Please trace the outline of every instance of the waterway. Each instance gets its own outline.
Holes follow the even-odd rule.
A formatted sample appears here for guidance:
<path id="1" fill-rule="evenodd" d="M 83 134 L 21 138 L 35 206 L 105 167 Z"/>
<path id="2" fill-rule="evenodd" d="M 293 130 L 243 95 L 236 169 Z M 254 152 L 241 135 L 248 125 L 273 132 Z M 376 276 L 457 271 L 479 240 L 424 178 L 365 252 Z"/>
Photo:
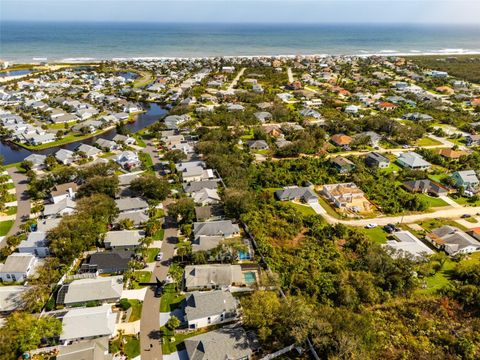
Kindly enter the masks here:
<path id="1" fill-rule="evenodd" d="M 0 141 L 0 153 L 4 159 L 4 164 L 9 164 L 23 161 L 28 156 L 33 153 L 48 155 L 54 153 L 60 149 L 74 150 L 83 143 L 92 145 L 96 140 L 98 138 L 112 139 L 117 133 L 116 129 L 114 128 L 104 133 L 87 139 L 86 139 L 38 151 L 31 151 L 7 141 Z M 138 115 L 135 122 L 126 124 L 126 128 L 133 133 L 135 133 L 153 124 L 167 115 L 167 110 L 154 103 L 149 104 L 142 104 L 147 111 Z"/>
<path id="2" fill-rule="evenodd" d="M 4 71 L 0 72 L 0 78 L 2 77 L 21 76 L 29 74 L 33 72 L 33 70 L 30 70 L 26 69 L 24 70 L 16 70 Z"/>

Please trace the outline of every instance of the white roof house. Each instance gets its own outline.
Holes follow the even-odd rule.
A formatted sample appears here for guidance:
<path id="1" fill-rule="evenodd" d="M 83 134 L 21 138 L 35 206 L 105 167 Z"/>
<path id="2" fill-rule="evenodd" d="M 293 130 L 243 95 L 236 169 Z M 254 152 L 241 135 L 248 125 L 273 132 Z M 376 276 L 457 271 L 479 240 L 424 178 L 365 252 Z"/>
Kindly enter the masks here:
<path id="1" fill-rule="evenodd" d="M 140 242 L 144 237 L 144 232 L 136 230 L 124 230 L 120 231 L 110 231 L 105 234 L 104 244 L 107 249 L 133 249 L 138 247 L 142 243 Z"/>
<path id="2" fill-rule="evenodd" d="M 416 170 L 425 170 L 431 167 L 431 164 L 425 160 L 424 160 L 422 156 L 414 152 L 406 152 L 400 154 L 397 159 L 398 163 L 403 167 Z"/>
<path id="3" fill-rule="evenodd" d="M 400 231 L 392 233 L 396 240 L 389 240 L 385 246 L 389 247 L 398 251 L 399 252 L 394 255 L 398 256 L 402 256 L 406 253 L 411 255 L 416 258 L 422 258 L 426 255 L 430 255 L 434 253 L 431 249 L 420 240 L 408 231 Z"/>
<path id="4" fill-rule="evenodd" d="M 0 264 L 0 279 L 4 282 L 21 282 L 25 281 L 28 276 L 34 271 L 37 259 L 34 255 L 26 253 L 13 253 L 7 257 L 4 264 Z"/>
<path id="5" fill-rule="evenodd" d="M 118 276 L 89 278 L 77 280 L 62 286 L 57 295 L 57 303 L 66 305 L 66 306 L 85 303 L 91 301 L 114 302 L 118 301 L 122 295 L 123 287 L 123 275 Z"/>
<path id="6" fill-rule="evenodd" d="M 27 238 L 18 245 L 17 249 L 19 253 L 27 253 L 41 258 L 49 255 L 49 250 L 46 239 L 46 232 L 36 231 L 38 232 L 30 232 Z"/>
<path id="7" fill-rule="evenodd" d="M 22 305 L 23 301 L 22 300 L 22 294 L 29 288 L 24 286 L 0 286 L 0 313 L 10 312 L 15 310 Z"/>
<path id="8" fill-rule="evenodd" d="M 208 265 L 190 265 L 185 267 L 184 276 L 184 284 L 187 291 L 193 290 L 210 289 L 220 287 L 227 287 L 231 285 L 241 286 L 246 284 L 240 265 L 220 264 L 210 264 Z"/>
<path id="9" fill-rule="evenodd" d="M 89 339 L 102 336 L 110 336 L 114 333 L 117 315 L 118 314 L 112 312 L 111 305 L 105 304 L 104 306 L 81 308 L 69 310 L 64 316 L 62 321 L 63 327 L 62 333 L 60 336 L 60 341 L 66 343 L 82 339 Z"/>

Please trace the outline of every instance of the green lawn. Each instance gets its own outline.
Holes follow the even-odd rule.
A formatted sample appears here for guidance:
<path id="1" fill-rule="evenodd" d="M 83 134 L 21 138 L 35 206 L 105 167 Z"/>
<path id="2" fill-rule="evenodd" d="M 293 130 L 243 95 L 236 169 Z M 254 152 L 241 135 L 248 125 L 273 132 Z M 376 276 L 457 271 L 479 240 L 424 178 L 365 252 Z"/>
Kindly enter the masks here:
<path id="1" fill-rule="evenodd" d="M 140 286 L 139 283 L 144 282 L 149 282 L 152 274 L 150 271 L 135 271 L 134 274 L 134 276 L 132 280 L 133 289 L 138 289 L 143 287 L 144 286 Z"/>
<path id="2" fill-rule="evenodd" d="M 163 240 L 164 236 L 164 229 L 162 229 L 164 228 L 160 229 L 153 235 L 153 239 L 157 241 L 159 240 Z"/>
<path id="3" fill-rule="evenodd" d="M 436 207 L 442 207 L 450 205 L 443 200 L 439 198 L 435 197 L 429 196 L 426 194 L 418 194 L 418 196 L 422 199 L 427 201 L 428 205 L 429 208 Z"/>
<path id="4" fill-rule="evenodd" d="M 459 228 L 459 229 L 464 231 L 469 230 L 464 227 L 456 222 L 452 220 L 444 219 L 429 219 L 431 220 L 427 220 L 417 223 L 427 232 L 429 232 L 434 229 L 442 226 L 447 225 Z"/>
<path id="5" fill-rule="evenodd" d="M 135 72 L 139 73 L 140 76 L 136 79 L 134 81 L 133 87 L 136 88 L 144 87 L 154 80 L 155 76 L 153 73 L 145 71 L 140 71 L 142 72 L 135 71 Z"/>
<path id="6" fill-rule="evenodd" d="M 438 141 L 428 137 L 426 137 L 424 138 L 418 139 L 415 143 L 416 146 L 432 146 L 441 145 L 442 143 Z"/>
<path id="7" fill-rule="evenodd" d="M 8 215 L 12 215 L 16 214 L 17 210 L 17 207 L 15 206 L 10 206 L 12 207 L 8 207 L 5 212 Z"/>
<path id="8" fill-rule="evenodd" d="M 134 336 L 128 335 L 123 336 L 124 342 L 124 352 L 128 359 L 132 359 L 140 355 L 140 341 Z M 110 342 L 109 352 L 114 354 L 120 351 L 120 347 L 119 338 L 115 339 Z"/>
<path id="9" fill-rule="evenodd" d="M 136 142 L 138 146 L 145 148 L 146 146 L 146 144 L 142 138 L 139 134 L 136 133 L 131 136 L 136 139 Z"/>
<path id="10" fill-rule="evenodd" d="M 164 334 L 162 344 L 162 350 L 163 354 L 170 354 L 177 351 L 181 349 L 179 345 L 181 345 L 184 340 L 197 335 L 219 328 L 220 326 L 212 326 L 191 331 L 184 333 L 175 333 L 167 329 L 165 326 L 160 329 Z M 174 341 L 170 341 L 173 337 Z"/>
<path id="11" fill-rule="evenodd" d="M 154 172 L 153 167 L 153 163 L 152 159 L 150 155 L 144 152 L 139 152 L 139 157 L 145 171 L 148 172 L 152 173 Z"/>
<path id="12" fill-rule="evenodd" d="M 328 214 L 338 219 L 342 218 L 341 217 L 328 202 L 323 197 L 319 196 L 318 198 L 318 202 L 327 213 Z"/>
<path id="13" fill-rule="evenodd" d="M 132 311 L 129 320 L 129 322 L 133 322 L 140 319 L 141 317 L 142 308 L 143 304 L 141 301 L 134 299 L 129 299 L 129 304 L 130 302 L 131 306 Z"/>
<path id="14" fill-rule="evenodd" d="M 452 199 L 456 202 L 461 205 L 472 206 L 480 206 L 480 199 L 479 199 L 476 201 L 472 201 L 472 199 L 470 198 L 458 196 L 459 197 L 453 197 L 452 195 Z"/>
<path id="15" fill-rule="evenodd" d="M 181 303 L 185 298 L 185 295 L 180 294 L 175 291 L 175 286 L 172 284 L 167 284 L 164 288 L 163 294 L 161 298 L 160 307 L 160 312 L 170 312 L 179 307 Z"/>
<path id="16" fill-rule="evenodd" d="M 383 227 L 375 227 L 377 228 L 367 229 L 362 229 L 363 232 L 374 242 L 380 244 L 384 244 L 386 243 L 388 239 L 387 240 L 388 233 L 385 232 L 382 228 Z"/>
<path id="17" fill-rule="evenodd" d="M 8 220 L 6 221 L 0 222 L 0 236 L 5 236 L 10 230 L 13 225 L 14 221 L 12 220 Z"/>
<path id="18" fill-rule="evenodd" d="M 439 290 L 448 284 L 450 280 L 448 273 L 458 264 L 450 259 L 447 259 L 443 266 L 441 270 L 436 273 L 435 275 L 428 277 L 424 279 L 426 283 L 426 288 L 417 291 L 420 293 L 432 294 Z"/>
<path id="19" fill-rule="evenodd" d="M 300 212 L 302 214 L 305 216 L 316 215 L 316 212 L 308 205 L 299 204 L 291 202 L 290 201 L 290 205 Z"/>
<path id="20" fill-rule="evenodd" d="M 147 263 L 150 263 L 155 261 L 156 254 L 157 255 L 160 251 L 160 249 L 158 248 L 151 248 L 147 249 Z"/>

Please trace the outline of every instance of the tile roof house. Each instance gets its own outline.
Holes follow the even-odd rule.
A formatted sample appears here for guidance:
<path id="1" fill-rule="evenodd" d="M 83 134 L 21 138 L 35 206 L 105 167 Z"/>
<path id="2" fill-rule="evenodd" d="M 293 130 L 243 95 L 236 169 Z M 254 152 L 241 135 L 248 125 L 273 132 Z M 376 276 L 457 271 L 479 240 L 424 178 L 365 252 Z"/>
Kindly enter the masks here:
<path id="1" fill-rule="evenodd" d="M 463 156 L 467 156 L 468 154 L 464 151 L 460 150 L 446 149 L 440 149 L 438 152 L 442 157 L 450 159 L 458 159 Z"/>
<path id="2" fill-rule="evenodd" d="M 27 253 L 13 253 L 6 258 L 4 264 L 0 264 L 0 279 L 4 282 L 23 282 L 34 272 L 37 259 L 34 255 Z"/>
<path id="3" fill-rule="evenodd" d="M 476 188 L 480 183 L 475 171 L 473 170 L 466 170 L 462 171 L 457 171 L 452 174 L 452 179 L 454 180 L 456 188 L 457 187 L 472 188 Z"/>
<path id="4" fill-rule="evenodd" d="M 435 247 L 443 250 L 450 255 L 455 255 L 461 253 L 470 253 L 480 251 L 480 242 L 459 229 L 448 225 L 446 225 L 435 229 L 430 233 L 425 236 L 425 239 L 429 241 Z"/>
<path id="5" fill-rule="evenodd" d="M 212 289 L 231 286 L 244 286 L 246 283 L 240 265 L 222 264 L 210 264 L 206 265 L 189 265 L 185 267 L 183 279 L 183 284 L 186 291 L 200 290 L 205 289 Z"/>
<path id="6" fill-rule="evenodd" d="M 397 159 L 397 162 L 403 167 L 415 170 L 426 170 L 430 168 L 431 164 L 428 162 L 424 160 L 422 156 L 414 152 L 404 152 L 399 155 Z"/>
<path id="7" fill-rule="evenodd" d="M 211 291 L 197 291 L 187 294 L 184 308 L 185 320 L 189 329 L 197 329 L 212 325 L 233 321 L 237 315 L 238 302 L 229 291 L 219 290 L 213 290 Z"/>
<path id="8" fill-rule="evenodd" d="M 428 179 L 423 180 L 416 180 L 406 181 L 402 184 L 407 190 L 413 193 L 425 193 L 432 194 L 437 196 L 444 195 L 448 195 L 448 189 L 437 183 Z"/>
<path id="9" fill-rule="evenodd" d="M 336 134 L 331 137 L 331 142 L 337 146 L 344 147 L 342 146 L 347 146 L 351 143 L 353 139 L 350 136 L 342 134 Z"/>
<path id="10" fill-rule="evenodd" d="M 251 359 L 254 350 L 258 347 L 253 339 L 249 337 L 243 328 L 237 327 L 229 326 L 188 338 L 184 342 L 185 347 L 188 360 L 247 360 Z"/>
<path id="11" fill-rule="evenodd" d="M 60 342 L 65 344 L 79 340 L 92 339 L 103 336 L 111 337 L 115 330 L 117 314 L 112 312 L 111 305 L 106 304 L 98 307 L 90 307 L 74 309 L 69 310 L 62 318 L 62 332 L 60 336 Z"/>
<path id="12" fill-rule="evenodd" d="M 105 234 L 104 243 L 106 249 L 121 250 L 133 250 L 137 248 L 141 245 L 141 241 L 145 235 L 143 231 L 133 230 L 122 230 L 120 231 L 109 231 Z"/>
<path id="13" fill-rule="evenodd" d="M 65 283 L 60 289 L 57 294 L 57 303 L 67 306 L 75 306 L 84 304 L 88 302 L 97 301 L 105 303 L 110 303 L 117 302 L 121 297 L 123 289 L 123 275 L 118 276 L 104 277 L 98 277 L 75 280 L 69 283 Z"/>
<path id="14" fill-rule="evenodd" d="M 316 193 L 309 187 L 303 187 L 291 186 L 289 187 L 285 187 L 284 189 L 275 191 L 274 195 L 278 200 L 283 201 L 290 201 L 294 200 L 301 201 L 305 203 L 310 203 L 310 202 L 314 203 L 318 202 L 318 197 Z"/>

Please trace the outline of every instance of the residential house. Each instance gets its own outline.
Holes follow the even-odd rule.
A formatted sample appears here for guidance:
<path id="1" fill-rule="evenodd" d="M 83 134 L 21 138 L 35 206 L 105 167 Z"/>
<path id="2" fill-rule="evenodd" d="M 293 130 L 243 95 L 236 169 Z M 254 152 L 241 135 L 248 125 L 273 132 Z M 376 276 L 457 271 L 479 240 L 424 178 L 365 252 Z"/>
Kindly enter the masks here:
<path id="1" fill-rule="evenodd" d="M 222 220 L 224 216 L 224 211 L 223 206 L 219 204 L 215 204 L 215 205 L 196 207 L 195 208 L 195 217 L 198 222 L 213 221 Z"/>
<path id="2" fill-rule="evenodd" d="M 345 210 L 349 210 L 355 212 L 370 211 L 370 203 L 366 200 L 363 192 L 358 188 L 356 184 L 352 183 L 343 183 L 341 184 L 336 184 L 324 185 L 322 189 L 322 194 L 338 208 Z"/>
<path id="3" fill-rule="evenodd" d="M 42 258 L 46 257 L 50 254 L 49 249 L 46 238 L 47 234 L 45 232 L 38 231 L 34 232 L 29 232 L 27 239 L 21 241 L 17 248 L 19 253 L 26 253 L 31 254 L 37 257 Z"/>
<path id="4" fill-rule="evenodd" d="M 101 138 L 100 138 L 96 140 L 95 145 L 97 146 L 104 151 L 109 152 L 115 151 L 115 150 L 119 149 L 119 145 L 113 141 Z"/>
<path id="5" fill-rule="evenodd" d="M 77 183 L 72 182 L 68 182 L 70 183 L 59 184 L 54 186 L 50 193 L 50 197 L 51 201 L 55 204 L 67 198 L 68 198 L 74 201 L 78 187 Z"/>
<path id="6" fill-rule="evenodd" d="M 330 160 L 330 161 L 337 171 L 341 174 L 345 174 L 349 173 L 354 170 L 356 168 L 354 163 L 350 160 L 342 156 L 337 156 L 331 159 Z"/>
<path id="7" fill-rule="evenodd" d="M 117 317 L 117 313 L 113 313 L 111 305 L 105 304 L 104 305 L 95 307 L 77 308 L 69 310 L 62 318 L 62 332 L 59 339 L 61 343 L 66 344 L 80 340 L 86 340 L 104 336 L 112 337 L 114 333 Z"/>
<path id="8" fill-rule="evenodd" d="M 145 235 L 143 231 L 133 230 L 123 230 L 121 231 L 109 231 L 105 234 L 104 243 L 106 249 L 119 250 L 133 250 L 137 248 L 141 245 L 141 241 Z"/>
<path id="9" fill-rule="evenodd" d="M 248 140 L 247 143 L 250 149 L 255 150 L 267 150 L 270 148 L 265 140 Z"/>
<path id="10" fill-rule="evenodd" d="M 187 294 L 185 301 L 184 312 L 184 317 L 189 329 L 197 329 L 217 324 L 234 321 L 237 316 L 238 300 L 235 299 L 229 291 L 221 290 L 214 290 L 212 291 L 197 291 Z"/>
<path id="11" fill-rule="evenodd" d="M 121 297 L 123 289 L 123 275 L 118 276 L 102 277 L 101 276 L 74 280 L 71 282 L 64 283 L 57 293 L 57 303 L 68 307 L 82 305 L 90 302 L 113 303 L 117 302 Z"/>
<path id="12" fill-rule="evenodd" d="M 259 111 L 261 112 L 255 112 L 254 115 L 261 123 L 264 123 L 272 118 L 272 114 L 269 112 L 263 111 Z"/>
<path id="13" fill-rule="evenodd" d="M 366 156 L 365 161 L 366 165 L 373 167 L 382 168 L 380 169 L 388 168 L 390 164 L 390 160 L 384 156 L 377 152 L 371 152 Z"/>
<path id="14" fill-rule="evenodd" d="M 440 149 L 441 150 L 438 150 L 439 155 L 440 155 L 445 158 L 452 160 L 456 160 L 463 156 L 467 156 L 469 154 L 466 152 L 461 150 L 445 149 Z"/>
<path id="15" fill-rule="evenodd" d="M 0 314 L 8 314 L 22 307 L 24 303 L 23 298 L 24 293 L 28 290 L 28 287 L 22 286 L 0 286 Z"/>
<path id="16" fill-rule="evenodd" d="M 54 204 L 48 204 L 44 206 L 43 216 L 46 218 L 53 218 L 60 217 L 71 214 L 75 211 L 76 206 L 76 202 L 69 198 L 66 198 Z"/>
<path id="17" fill-rule="evenodd" d="M 192 197 L 195 203 L 203 206 L 207 205 L 214 204 L 221 202 L 221 199 L 216 189 L 212 189 L 204 188 L 203 189 L 197 192 L 192 193 Z"/>
<path id="18" fill-rule="evenodd" d="M 331 137 L 331 139 L 332 143 L 337 146 L 342 147 L 344 147 L 349 146 L 353 139 L 349 136 L 342 134 L 336 134 Z"/>
<path id="19" fill-rule="evenodd" d="M 134 145 L 136 142 L 135 138 L 129 136 L 118 134 L 113 138 L 113 142 L 114 141 L 118 143 L 122 143 L 128 145 Z"/>
<path id="20" fill-rule="evenodd" d="M 469 229 L 468 233 L 477 240 L 480 240 L 480 227 L 477 227 Z"/>
<path id="21" fill-rule="evenodd" d="M 467 135 L 466 134 L 465 139 L 467 146 L 479 146 L 480 144 L 480 134 L 476 135 Z"/>
<path id="22" fill-rule="evenodd" d="M 396 250 L 393 257 L 402 257 L 406 255 L 420 260 L 425 258 L 426 256 L 434 254 L 434 252 L 418 238 L 408 231 L 398 231 L 393 233 L 394 240 L 388 240 L 385 246 L 392 249 Z"/>
<path id="23" fill-rule="evenodd" d="M 203 181 L 194 181 L 190 182 L 187 184 L 183 184 L 184 192 L 188 194 L 189 193 L 194 193 L 199 191 L 203 189 L 207 189 L 216 190 L 218 187 L 218 180 L 205 180 Z"/>
<path id="24" fill-rule="evenodd" d="M 406 152 L 402 153 L 398 156 L 397 161 L 402 167 L 407 168 L 414 170 L 426 170 L 430 168 L 432 165 L 428 162 L 424 160 L 422 156 L 414 152 Z"/>
<path id="25" fill-rule="evenodd" d="M 216 360 L 250 360 L 254 351 L 258 349 L 258 343 L 253 337 L 248 335 L 243 328 L 239 327 L 228 326 L 185 339 L 184 341 L 186 356 L 188 360 L 197 360 L 201 359 Z"/>
<path id="26" fill-rule="evenodd" d="M 455 183 L 456 188 L 457 187 L 462 187 L 466 189 L 473 189 L 477 187 L 480 183 L 475 171 L 473 170 L 465 170 L 463 171 L 458 171 L 454 172 L 451 176 Z"/>
<path id="27" fill-rule="evenodd" d="M 80 269 L 80 273 L 99 273 L 112 274 L 123 273 L 129 269 L 129 262 L 133 259 L 134 253 L 130 251 L 122 251 L 118 252 L 114 251 L 105 251 L 103 252 L 97 252 L 89 255 L 86 260 L 82 264 Z"/>
<path id="28" fill-rule="evenodd" d="M 54 156 L 58 162 L 59 162 L 64 165 L 69 165 L 73 163 L 75 161 L 76 157 L 73 151 L 72 151 L 65 149 L 61 149 L 56 152 L 55 152 Z"/>
<path id="29" fill-rule="evenodd" d="M 42 170 L 45 168 L 45 162 L 46 156 L 44 155 L 32 153 L 23 160 L 31 163 L 31 169 L 35 171 Z"/>
<path id="30" fill-rule="evenodd" d="M 120 213 L 127 212 L 141 211 L 145 212 L 147 211 L 149 207 L 147 202 L 142 199 L 138 197 L 130 198 L 132 197 L 125 197 L 127 198 L 122 198 L 115 200 L 117 207 L 118 208 Z"/>
<path id="31" fill-rule="evenodd" d="M 344 111 L 347 113 L 353 114 L 357 114 L 360 109 L 360 107 L 355 105 L 348 105 L 345 109 Z"/>
<path id="32" fill-rule="evenodd" d="M 115 160 L 117 164 L 118 164 L 124 169 L 129 170 L 140 167 L 142 163 L 141 162 L 138 156 L 138 154 L 132 151 L 123 151 L 123 152 L 117 155 Z"/>
<path id="33" fill-rule="evenodd" d="M 200 236 L 222 236 L 226 238 L 231 237 L 237 236 L 240 232 L 240 228 L 237 224 L 233 224 L 231 220 L 220 220 L 222 221 L 199 222 L 193 222 L 193 237 L 196 238 Z"/>
<path id="34" fill-rule="evenodd" d="M 78 153 L 82 153 L 86 155 L 84 156 L 96 158 L 101 152 L 101 150 L 97 148 L 87 144 L 82 144 L 75 150 Z"/>
<path id="35" fill-rule="evenodd" d="M 117 225 L 123 221 L 123 220 L 127 219 L 133 223 L 134 227 L 138 228 L 147 222 L 148 222 L 149 218 L 148 214 L 143 210 L 139 210 L 137 211 L 123 212 L 118 215 L 114 222 L 115 225 Z"/>
<path id="36" fill-rule="evenodd" d="M 86 360 L 113 360 L 113 355 L 109 353 L 109 337 L 101 337 L 99 338 L 77 342 L 59 348 L 58 353 L 55 358 L 57 360 L 75 360 L 79 359 Z"/>
<path id="37" fill-rule="evenodd" d="M 432 232 L 426 235 L 425 239 L 438 249 L 444 250 L 447 254 L 452 255 L 470 253 L 480 251 L 480 242 L 456 227 L 446 225 L 439 228 L 433 229 Z"/>
<path id="38" fill-rule="evenodd" d="M 23 282 L 34 272 L 37 259 L 34 255 L 27 253 L 13 253 L 6 258 L 4 264 L 0 264 L 0 278 L 4 283 L 13 282 Z"/>
<path id="39" fill-rule="evenodd" d="M 406 181 L 402 184 L 407 190 L 413 193 L 426 193 L 437 196 L 447 195 L 449 191 L 443 186 L 435 182 L 428 179 L 422 180 L 416 180 Z"/>
<path id="40" fill-rule="evenodd" d="M 185 267 L 183 281 L 185 290 L 190 291 L 208 289 L 213 289 L 232 286 L 242 286 L 246 285 L 245 279 L 240 265 L 222 264 L 210 264 L 206 265 L 188 265 Z"/>
<path id="41" fill-rule="evenodd" d="M 281 201 L 293 201 L 291 200 L 301 201 L 305 203 L 318 203 L 318 197 L 314 190 L 309 187 L 305 187 L 289 186 L 290 187 L 285 187 L 281 190 L 277 190 L 274 194 L 277 199 Z"/>

